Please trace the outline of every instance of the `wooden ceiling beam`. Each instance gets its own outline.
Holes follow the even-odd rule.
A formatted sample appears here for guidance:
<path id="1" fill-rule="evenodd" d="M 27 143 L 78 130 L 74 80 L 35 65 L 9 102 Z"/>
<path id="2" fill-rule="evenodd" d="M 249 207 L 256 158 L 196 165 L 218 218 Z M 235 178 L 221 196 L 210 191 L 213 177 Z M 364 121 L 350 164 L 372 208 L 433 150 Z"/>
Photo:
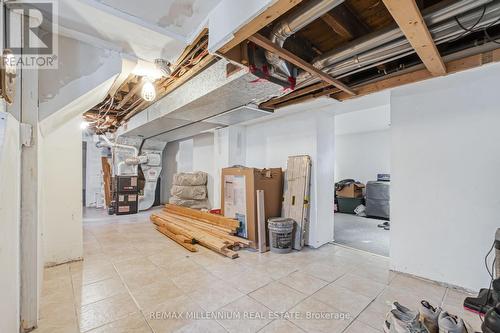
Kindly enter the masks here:
<path id="1" fill-rule="evenodd" d="M 432 37 L 427 27 L 415 0 L 382 0 L 396 22 L 430 73 L 435 76 L 446 75 L 446 68 Z"/>
<path id="2" fill-rule="evenodd" d="M 407 73 L 390 77 L 373 82 L 357 86 L 356 87 L 359 96 L 364 96 L 373 93 L 429 79 L 434 77 L 428 70 L 424 68 Z M 450 61 L 446 63 L 447 73 L 450 74 L 478 67 L 488 63 L 496 62 L 500 62 L 500 48 L 493 50 L 466 57 L 456 60 Z M 333 95 L 332 97 L 341 101 L 353 98 L 354 97 L 344 92 L 340 92 Z"/>
<path id="3" fill-rule="evenodd" d="M 254 19 L 234 33 L 233 39 L 232 39 L 217 51 L 223 55 L 224 54 L 259 31 L 290 10 L 302 2 L 304 0 L 277 0 Z"/>
<path id="4" fill-rule="evenodd" d="M 266 108 L 274 108 L 274 106 L 278 104 L 301 96 L 306 95 L 317 90 L 327 87 L 329 84 L 325 82 L 318 82 L 320 83 L 313 84 L 304 88 L 296 90 L 286 95 L 276 98 L 274 98 L 265 102 L 260 104 L 259 107 Z"/>
<path id="5" fill-rule="evenodd" d="M 320 18 L 336 33 L 340 36 L 345 39 L 350 40 L 354 37 L 353 36 L 347 27 L 346 27 L 329 13 L 327 13 Z"/>
<path id="6" fill-rule="evenodd" d="M 267 50 L 275 54 L 284 60 L 285 60 L 304 70 L 312 75 L 317 77 L 326 82 L 342 90 L 351 95 L 357 95 L 354 91 L 338 80 L 332 77 L 328 74 L 320 70 L 304 60 L 298 57 L 289 51 L 273 43 L 265 37 L 257 33 L 258 34 L 253 35 L 248 38 L 250 41 Z"/>
<path id="7" fill-rule="evenodd" d="M 293 105 L 324 96 L 333 94 L 339 92 L 339 88 L 328 88 L 321 91 L 314 93 L 306 95 L 293 99 L 288 100 L 282 103 L 275 105 L 275 108 L 281 108 L 287 106 Z"/>
<path id="8" fill-rule="evenodd" d="M 201 32 L 194 40 L 191 44 L 186 47 L 176 62 L 173 67 L 176 68 L 182 63 L 190 52 L 196 47 L 197 47 L 202 38 L 208 35 L 208 28 L 204 28 Z"/>
<path id="9" fill-rule="evenodd" d="M 128 101 L 138 93 L 141 89 L 143 85 L 143 82 L 138 82 L 125 96 L 117 106 L 116 109 L 119 110 L 125 106 Z"/>

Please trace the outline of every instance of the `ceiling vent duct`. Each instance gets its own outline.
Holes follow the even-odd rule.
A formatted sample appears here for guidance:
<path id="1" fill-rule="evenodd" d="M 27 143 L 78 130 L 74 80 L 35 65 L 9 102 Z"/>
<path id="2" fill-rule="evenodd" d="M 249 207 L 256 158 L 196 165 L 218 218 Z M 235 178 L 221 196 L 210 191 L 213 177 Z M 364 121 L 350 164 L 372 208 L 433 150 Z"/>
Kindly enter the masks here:
<path id="1" fill-rule="evenodd" d="M 139 136 L 145 139 L 152 138 L 162 141 L 171 141 L 189 137 L 211 129 L 232 125 L 261 117 L 269 114 L 269 111 L 263 111 L 247 105 L 257 105 L 263 98 L 280 93 L 283 89 L 280 85 L 267 81 L 263 81 L 251 73 L 243 70 L 228 76 L 226 71 L 227 61 L 221 59 L 175 90 L 142 112 L 131 118 L 127 124 L 119 128 L 117 132 L 118 135 L 135 137 Z"/>
<path id="2" fill-rule="evenodd" d="M 302 7 L 275 25 L 271 33 L 270 38 L 271 41 L 281 47 L 285 44 L 286 39 L 296 33 L 310 23 L 344 2 L 344 0 L 314 0 L 308 2 Z M 289 78 L 295 78 L 297 73 L 294 66 L 283 60 L 273 53 L 266 51 L 265 55 L 268 62 L 273 66 L 275 70 L 285 75 Z"/>

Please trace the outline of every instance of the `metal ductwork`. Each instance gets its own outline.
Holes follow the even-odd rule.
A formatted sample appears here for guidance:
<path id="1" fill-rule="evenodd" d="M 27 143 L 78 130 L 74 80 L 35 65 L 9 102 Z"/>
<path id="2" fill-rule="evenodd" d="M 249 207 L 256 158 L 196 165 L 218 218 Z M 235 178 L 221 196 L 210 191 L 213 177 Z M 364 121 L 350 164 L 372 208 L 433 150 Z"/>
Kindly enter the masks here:
<path id="1" fill-rule="evenodd" d="M 270 40 L 282 48 L 287 39 L 307 25 L 344 2 L 344 0 L 314 0 L 307 3 L 297 11 L 275 25 L 270 35 Z M 265 56 L 268 62 L 272 65 L 274 69 L 280 72 L 290 78 L 295 78 L 297 74 L 294 66 L 283 60 L 273 53 L 266 51 Z"/>
<path id="2" fill-rule="evenodd" d="M 283 89 L 280 85 L 264 80 L 247 71 L 240 71 L 228 76 L 226 70 L 228 62 L 222 59 L 215 63 L 144 111 L 131 118 L 129 122 L 118 130 L 117 134 L 120 136 L 148 138 L 168 142 L 193 136 L 205 131 L 235 124 L 268 115 L 267 111 L 256 110 L 248 105 L 258 105 L 261 101 L 269 96 L 278 94 Z"/>
<path id="3" fill-rule="evenodd" d="M 376 32 L 355 40 L 341 48 L 327 52 L 314 60 L 313 64 L 316 68 L 323 69 L 333 65 L 341 61 L 355 56 L 379 46 L 383 46 L 400 38 L 405 38 L 403 32 L 396 26 L 392 26 L 380 32 Z M 449 2 L 439 5 L 439 8 L 433 7 L 429 8 L 423 12 L 423 18 L 429 28 L 434 25 L 450 19 L 454 21 L 454 17 L 492 2 L 494 0 L 460 0 L 450 5 Z"/>
<path id="4" fill-rule="evenodd" d="M 318 57 L 312 62 L 315 67 L 324 71 L 336 78 L 341 78 L 363 70 L 407 56 L 415 52 L 400 29 L 395 25 L 357 39 L 340 48 L 337 48 Z M 480 20 L 482 21 L 474 28 L 481 28 L 493 23 L 500 15 L 500 0 L 461 0 L 457 1 L 445 1 L 423 11 L 423 17 L 436 43 L 440 44 L 457 38 L 464 32 L 455 19 L 456 16 L 463 26 L 472 26 Z M 344 1 L 313 1 L 292 16 L 278 23 L 274 28 L 271 35 L 271 40 L 282 47 L 286 39 L 314 20 Z M 292 66 L 271 53 L 266 52 L 266 59 L 272 67 L 269 72 L 275 77 L 283 81 L 284 74 L 293 75 Z M 319 80 L 306 72 L 299 72 L 296 80 L 299 87 L 306 86 Z"/>
<path id="5" fill-rule="evenodd" d="M 334 50 L 318 57 L 313 63 L 314 66 L 338 78 L 341 75 L 368 65 L 377 64 L 384 60 L 389 61 L 414 53 L 413 48 L 398 27 L 391 27 L 381 32 L 377 32 L 356 40 L 339 49 Z M 463 25 L 472 26 L 482 15 L 484 6 L 493 2 L 493 0 L 462 0 L 451 4 L 447 3 L 430 8 L 423 12 L 424 19 L 431 33 L 437 44 L 448 41 L 458 36 L 463 31 L 454 18 L 458 16 Z M 495 15 L 497 0 L 485 12 L 484 22 Z M 311 76 L 307 73 L 302 73 L 297 80 L 302 82 Z"/>
<path id="6" fill-rule="evenodd" d="M 355 56 L 332 64 L 323 68 L 322 70 L 337 78 L 341 78 L 366 69 L 401 58 L 408 55 L 415 53 L 414 49 L 404 36 L 391 42 Z M 487 7 L 483 14 L 483 9 L 478 9 L 460 16 L 460 24 L 467 27 L 476 24 L 480 18 L 481 22 L 474 27 L 478 29 L 488 26 L 498 20 L 500 16 L 500 0 Z M 430 27 L 429 30 L 436 44 L 437 45 L 459 38 L 464 32 L 455 19 L 452 19 Z"/>
<path id="7" fill-rule="evenodd" d="M 162 160 L 163 152 L 167 143 L 165 141 L 153 140 L 144 140 L 141 150 L 140 165 L 145 179 L 145 183 L 143 191 L 143 195 L 139 197 L 139 211 L 149 210 L 148 209 L 154 206 L 157 184 L 162 170 Z"/>

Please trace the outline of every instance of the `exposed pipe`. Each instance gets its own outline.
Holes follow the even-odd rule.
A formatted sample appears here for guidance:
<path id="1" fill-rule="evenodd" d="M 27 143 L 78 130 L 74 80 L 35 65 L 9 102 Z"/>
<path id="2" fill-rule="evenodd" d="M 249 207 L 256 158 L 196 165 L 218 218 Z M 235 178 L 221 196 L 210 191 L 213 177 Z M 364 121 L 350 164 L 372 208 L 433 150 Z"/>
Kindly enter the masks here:
<path id="1" fill-rule="evenodd" d="M 104 140 L 104 142 L 101 141 L 97 144 L 102 147 L 116 148 L 133 151 L 133 157 L 137 157 L 139 152 L 137 148 L 133 146 L 120 144 L 112 142 L 104 135 L 100 135 L 100 138 Z M 122 161 L 117 164 L 117 175 L 119 176 L 123 175 L 123 171 L 122 170 L 126 163 L 125 161 Z M 135 165 L 134 168 L 135 176 L 137 173 L 137 165 Z"/>
<path id="2" fill-rule="evenodd" d="M 134 151 L 134 157 L 137 157 L 138 155 L 138 149 L 134 146 L 120 144 L 112 142 L 104 135 L 101 135 L 100 138 L 102 138 L 105 142 L 106 144 L 102 146 L 106 146 L 112 148 L 118 148 L 130 150 Z"/>
<path id="3" fill-rule="evenodd" d="M 308 3 L 290 16 L 275 25 L 270 35 L 270 40 L 282 48 L 287 38 L 296 33 L 304 27 L 326 13 L 344 2 L 344 0 L 313 0 Z M 295 77 L 294 73 L 293 66 L 287 62 L 283 60 L 273 53 L 266 51 L 265 55 L 268 62 L 276 69 L 284 73 L 289 77 Z"/>
<path id="4" fill-rule="evenodd" d="M 340 49 L 335 49 L 322 55 L 315 60 L 313 64 L 316 68 L 323 69 L 336 63 L 359 54 L 367 51 L 375 47 L 389 43 L 404 36 L 403 32 L 396 26 L 385 29 L 382 33 L 376 32 L 355 40 Z M 494 0 L 461 0 L 451 4 L 439 5 L 439 8 L 431 7 L 424 11 L 423 16 L 427 25 L 430 26 L 440 23 L 471 10 L 492 2 Z M 297 80 L 304 79 L 304 75 Z"/>
<path id="5" fill-rule="evenodd" d="M 378 38 L 372 39 L 360 44 L 361 49 L 368 49 L 364 52 L 360 52 L 358 47 L 351 48 L 347 48 L 326 59 L 331 64 L 322 68 L 322 70 L 337 78 L 341 78 L 360 71 L 406 56 L 415 52 L 413 48 L 404 36 L 393 39 L 389 42 L 382 43 L 389 36 L 389 32 L 384 32 Z M 447 8 L 447 10 L 440 10 L 426 15 L 434 25 L 430 26 L 429 30 L 437 45 L 457 38 L 463 31 L 454 18 L 457 14 L 457 11 L 465 10 L 469 11 L 472 5 L 479 3 L 484 6 L 486 2 L 493 2 L 490 0 L 476 1 L 472 4 L 470 0 L 458 1 L 453 8 Z M 492 23 L 500 17 L 500 0 L 495 0 L 485 11 L 480 23 L 475 27 L 478 28 L 484 27 Z M 459 17 L 460 22 L 466 26 L 471 26 L 477 22 L 483 14 L 483 8 L 477 8 L 477 9 Z M 301 79 L 300 86 L 311 84 L 319 80 L 308 75 L 301 75 Z M 391 29 L 391 39 L 396 35 Z M 446 22 L 443 17 L 448 19 Z"/>

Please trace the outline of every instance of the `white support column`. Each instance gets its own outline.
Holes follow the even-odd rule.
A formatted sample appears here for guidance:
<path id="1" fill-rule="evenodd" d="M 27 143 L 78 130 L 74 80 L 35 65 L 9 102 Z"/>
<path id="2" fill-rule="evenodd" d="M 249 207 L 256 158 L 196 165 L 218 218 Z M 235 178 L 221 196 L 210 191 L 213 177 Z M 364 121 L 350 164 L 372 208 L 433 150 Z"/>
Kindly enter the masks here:
<path id="1" fill-rule="evenodd" d="M 316 216 L 314 225 L 310 225 L 310 236 L 308 245 L 316 248 L 334 240 L 334 177 L 335 155 L 335 120 L 334 113 L 329 109 L 325 110 L 317 111 L 316 120 L 316 148 L 315 159 L 313 160 L 314 176 L 312 180 L 315 184 L 314 203 Z"/>
<path id="2" fill-rule="evenodd" d="M 24 330 L 30 330 L 37 326 L 38 312 L 39 281 L 40 267 L 38 260 L 39 258 L 39 230 L 38 207 L 38 149 L 37 138 L 38 116 L 38 70 L 22 70 L 21 92 L 22 96 L 21 111 L 21 122 L 31 127 L 32 133 L 30 146 L 22 146 L 21 161 L 21 325 Z"/>
<path id="3" fill-rule="evenodd" d="M 22 331 L 30 331 L 37 326 L 41 275 L 40 252 L 40 237 L 38 213 L 38 150 L 37 139 L 38 117 L 38 71 L 33 69 L 27 70 L 19 67 L 16 80 L 16 93 L 14 102 L 7 110 L 22 123 L 21 140 L 26 141 L 26 136 L 22 133 L 28 133 L 31 126 L 31 140 L 27 140 L 27 145 L 22 146 L 21 157 L 21 178 L 20 215 L 21 219 L 20 226 L 20 279 L 21 283 L 20 298 L 20 318 Z M 11 23 L 8 32 L 11 38 L 19 38 L 21 42 L 23 38 L 22 20 L 20 15 L 10 15 Z"/>
<path id="4" fill-rule="evenodd" d="M 214 169 L 216 173 L 214 176 L 214 190 L 213 207 L 220 207 L 221 203 L 221 169 L 235 165 L 246 165 L 246 128 L 243 126 L 231 126 L 220 130 L 216 130 L 214 134 Z"/>

